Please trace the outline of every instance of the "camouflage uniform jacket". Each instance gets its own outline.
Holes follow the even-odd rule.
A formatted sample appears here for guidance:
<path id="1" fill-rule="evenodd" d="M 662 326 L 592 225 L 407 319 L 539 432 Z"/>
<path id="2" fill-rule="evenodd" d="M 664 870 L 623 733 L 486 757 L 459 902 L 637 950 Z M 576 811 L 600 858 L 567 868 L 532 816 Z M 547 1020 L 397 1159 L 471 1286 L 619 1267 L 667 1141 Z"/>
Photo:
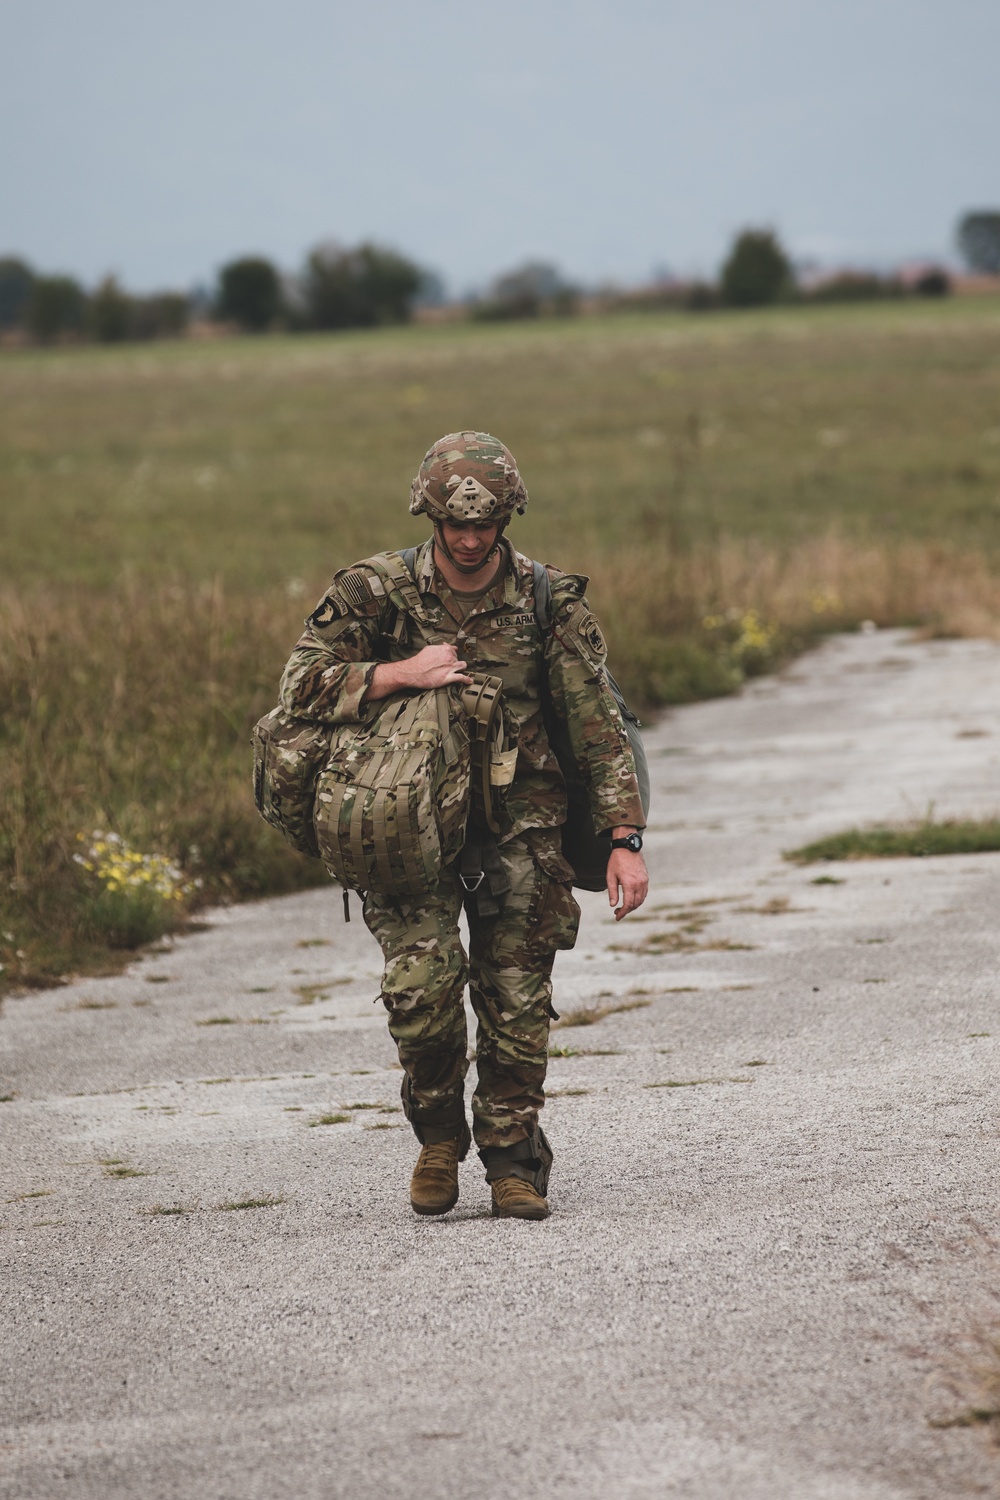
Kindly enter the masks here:
<path id="1" fill-rule="evenodd" d="M 588 579 L 549 568 L 552 591 L 552 630 L 544 641 L 534 613 L 532 563 L 503 538 L 509 564 L 497 584 L 466 614 L 436 568 L 430 539 L 416 552 L 415 576 L 427 623 L 406 612 L 404 598 L 363 563 L 339 572 L 311 617 L 286 666 L 281 687 L 281 707 L 294 716 L 330 723 L 362 722 L 372 709 L 363 700 L 377 663 L 411 657 L 427 644 L 451 641 L 472 670 L 502 677 L 506 700 L 518 724 L 518 758 L 501 841 L 531 829 L 555 828 L 566 820 L 566 785 L 544 727 L 541 700 L 545 657 L 552 708 L 566 723 L 577 762 L 586 775 L 595 829 L 644 824 L 632 755 L 619 712 L 607 684 L 604 668 L 606 645 L 584 595 Z"/>

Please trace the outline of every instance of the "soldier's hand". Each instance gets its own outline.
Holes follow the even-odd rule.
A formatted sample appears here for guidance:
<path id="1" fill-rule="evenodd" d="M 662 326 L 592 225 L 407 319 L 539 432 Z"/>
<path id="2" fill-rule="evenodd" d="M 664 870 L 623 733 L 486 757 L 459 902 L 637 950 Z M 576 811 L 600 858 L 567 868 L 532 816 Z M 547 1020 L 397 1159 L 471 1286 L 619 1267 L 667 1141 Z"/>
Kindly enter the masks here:
<path id="1" fill-rule="evenodd" d="M 468 662 L 458 659 L 457 648 L 453 644 L 443 643 L 425 647 L 413 657 L 396 662 L 380 663 L 374 669 L 365 697 L 366 702 L 379 701 L 398 691 L 410 689 L 420 691 L 458 683 L 469 684 L 472 679 L 462 673 Z"/>
<path id="2" fill-rule="evenodd" d="M 456 646 L 450 643 L 442 643 L 427 646 L 411 658 L 397 664 L 400 670 L 406 669 L 407 685 L 420 690 L 424 690 L 457 684 L 468 684 L 473 680 L 464 671 L 468 662 L 459 658 Z"/>
<path id="3" fill-rule="evenodd" d="M 615 910 L 615 918 L 617 922 L 642 905 L 648 893 L 648 874 L 642 854 L 625 849 L 613 849 L 609 858 L 607 870 L 607 887 L 609 903 Z"/>
<path id="4" fill-rule="evenodd" d="M 451 682 L 471 682 L 472 678 L 464 671 L 469 661 L 462 661 L 456 647 L 446 640 L 439 645 L 425 647 L 405 663 L 412 672 L 411 687 L 425 688 L 430 687 L 450 687 Z"/>

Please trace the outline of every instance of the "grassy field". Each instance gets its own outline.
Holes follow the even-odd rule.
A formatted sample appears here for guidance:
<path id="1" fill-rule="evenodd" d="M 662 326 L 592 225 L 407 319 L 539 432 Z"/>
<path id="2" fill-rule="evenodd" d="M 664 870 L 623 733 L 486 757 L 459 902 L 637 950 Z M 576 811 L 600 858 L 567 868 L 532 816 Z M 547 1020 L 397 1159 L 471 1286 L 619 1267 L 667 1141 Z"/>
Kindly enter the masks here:
<path id="1" fill-rule="evenodd" d="M 289 889 L 317 876 L 255 818 L 247 785 L 248 726 L 274 701 L 281 667 L 304 614 L 335 568 L 376 549 L 419 541 L 426 529 L 406 514 L 409 481 L 422 452 L 440 432 L 465 426 L 496 431 L 517 453 L 532 505 L 511 531 L 522 550 L 592 576 L 591 596 L 608 631 L 614 668 L 635 700 L 647 706 L 731 690 L 823 631 L 871 619 L 944 631 L 995 632 L 1000 611 L 1000 303 L 972 300 L 704 316 L 652 315 L 494 327 L 466 325 L 345 335 L 3 354 L 0 358 L 0 694 L 2 721 L 0 981 L 33 982 L 102 960 L 108 943 L 136 940 L 74 855 L 94 828 L 119 834 L 135 852 L 165 854 L 201 885 L 171 912 L 210 897 Z"/>

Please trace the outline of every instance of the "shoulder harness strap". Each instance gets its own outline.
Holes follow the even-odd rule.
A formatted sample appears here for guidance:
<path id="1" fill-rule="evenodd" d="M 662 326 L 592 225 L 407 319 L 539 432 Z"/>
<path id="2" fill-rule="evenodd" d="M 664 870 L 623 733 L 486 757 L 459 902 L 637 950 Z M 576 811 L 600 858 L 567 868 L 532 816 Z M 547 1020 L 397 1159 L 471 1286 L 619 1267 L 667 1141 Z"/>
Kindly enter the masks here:
<path id="1" fill-rule="evenodd" d="M 532 563 L 533 575 L 534 610 L 538 625 L 543 635 L 547 635 L 552 628 L 552 598 L 551 581 L 546 566 L 542 563 L 535 561 Z"/>
<path id="2" fill-rule="evenodd" d="M 402 598 L 404 609 L 396 612 L 395 624 L 389 634 L 398 641 L 406 638 L 406 617 L 412 615 L 423 624 L 428 625 L 421 596 L 415 582 L 415 548 L 409 548 L 402 551 L 390 551 L 368 558 L 365 565 L 372 567 L 389 587 L 395 590 L 396 594 Z"/>
<path id="3" fill-rule="evenodd" d="M 366 560 L 366 565 L 372 567 L 392 584 L 402 596 L 408 611 L 418 616 L 423 616 L 423 606 L 419 591 L 416 587 L 414 565 L 415 549 L 407 549 L 406 553 L 390 551 L 376 555 Z"/>

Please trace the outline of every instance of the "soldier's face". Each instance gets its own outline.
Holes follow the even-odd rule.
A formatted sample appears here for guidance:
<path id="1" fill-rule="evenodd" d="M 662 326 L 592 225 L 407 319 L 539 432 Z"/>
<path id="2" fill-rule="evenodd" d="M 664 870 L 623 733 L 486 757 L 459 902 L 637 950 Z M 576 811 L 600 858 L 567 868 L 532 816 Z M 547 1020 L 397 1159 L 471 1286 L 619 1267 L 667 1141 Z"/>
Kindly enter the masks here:
<path id="1" fill-rule="evenodd" d="M 440 527 L 446 547 L 453 557 L 466 566 L 474 566 L 483 564 L 495 545 L 500 528 L 498 523 L 482 522 L 441 522 Z"/>

